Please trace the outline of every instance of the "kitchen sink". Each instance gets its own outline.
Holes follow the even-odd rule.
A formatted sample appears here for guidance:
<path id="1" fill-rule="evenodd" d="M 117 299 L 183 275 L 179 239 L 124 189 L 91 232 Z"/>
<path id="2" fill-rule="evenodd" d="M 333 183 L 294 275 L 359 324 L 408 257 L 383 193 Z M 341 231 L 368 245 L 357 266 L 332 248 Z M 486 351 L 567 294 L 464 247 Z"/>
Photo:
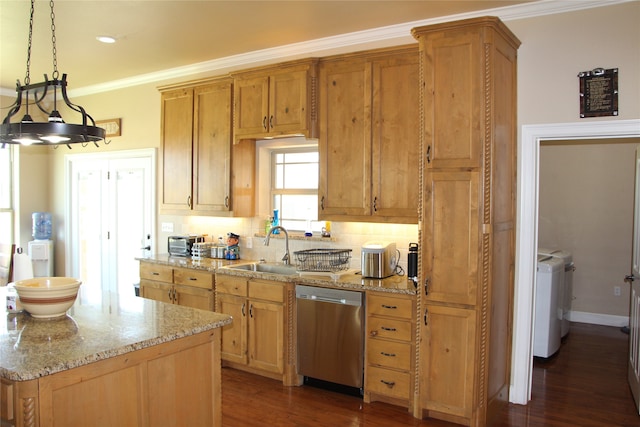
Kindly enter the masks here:
<path id="1" fill-rule="evenodd" d="M 250 263 L 244 264 L 232 265 L 225 267 L 231 269 L 258 272 L 273 274 L 284 275 L 297 275 L 298 273 L 295 266 L 291 265 L 287 265 L 280 263 Z"/>

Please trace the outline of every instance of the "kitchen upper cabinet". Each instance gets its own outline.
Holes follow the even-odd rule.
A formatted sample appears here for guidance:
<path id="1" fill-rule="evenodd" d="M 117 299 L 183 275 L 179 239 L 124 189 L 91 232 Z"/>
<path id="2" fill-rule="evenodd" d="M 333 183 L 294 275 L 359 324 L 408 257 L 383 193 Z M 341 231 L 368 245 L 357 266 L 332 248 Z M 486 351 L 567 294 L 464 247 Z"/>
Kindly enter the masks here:
<path id="1" fill-rule="evenodd" d="M 307 59 L 238 73 L 234 75 L 234 140 L 269 138 L 292 135 L 303 135 L 308 138 L 316 137 L 317 122 L 316 115 L 316 79 L 317 59 Z"/>
<path id="2" fill-rule="evenodd" d="M 220 216 L 253 216 L 253 202 L 234 204 L 234 196 L 239 193 L 251 194 L 254 189 L 254 166 L 255 149 L 247 144 L 241 149 L 232 149 L 232 114 L 231 110 L 232 94 L 232 79 L 219 79 L 214 81 L 183 87 L 162 92 L 162 136 L 160 178 L 161 176 L 161 208 L 163 212 L 209 214 Z M 243 180 L 236 180 L 234 176 L 241 176 Z"/>
<path id="3" fill-rule="evenodd" d="M 471 426 L 485 426 L 507 401 L 510 381 L 511 342 L 515 254 L 516 134 L 516 60 L 519 41 L 498 18 L 486 17 L 416 28 L 412 32 L 419 42 L 422 75 L 420 84 L 422 168 L 421 222 L 423 226 L 421 236 L 422 259 L 419 277 L 418 307 L 424 312 L 420 314 L 418 358 L 419 397 L 414 408 L 414 415 L 432 417 Z"/>
<path id="4" fill-rule="evenodd" d="M 163 209 L 182 210 L 190 210 L 192 202 L 192 146 L 193 124 L 193 90 L 189 88 L 183 88 L 162 93 L 161 97 L 162 125 L 161 133 L 162 139 L 160 176 L 162 180 L 161 191 L 161 205 Z"/>
<path id="5" fill-rule="evenodd" d="M 419 72 L 417 47 L 399 49 L 378 51 L 355 55 L 334 57 L 321 62 L 319 74 L 320 90 L 320 105 L 319 109 L 320 127 L 319 150 L 320 158 L 319 219 L 354 221 L 417 223 L 418 202 L 419 134 L 418 115 L 419 93 L 417 89 Z"/>
<path id="6" fill-rule="evenodd" d="M 215 83 L 194 87 L 193 158 L 193 202 L 192 210 L 197 211 L 227 211 L 231 209 L 231 104 L 232 85 L 230 80 L 222 83 Z"/>

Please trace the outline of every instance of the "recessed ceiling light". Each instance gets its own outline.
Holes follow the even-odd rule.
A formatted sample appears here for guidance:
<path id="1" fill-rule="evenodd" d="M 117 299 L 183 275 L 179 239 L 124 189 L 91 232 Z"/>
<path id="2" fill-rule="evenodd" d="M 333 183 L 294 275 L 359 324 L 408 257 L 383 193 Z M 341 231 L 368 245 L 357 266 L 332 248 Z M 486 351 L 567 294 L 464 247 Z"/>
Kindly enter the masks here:
<path id="1" fill-rule="evenodd" d="M 114 37 L 108 36 L 97 36 L 96 39 L 101 42 L 109 44 L 117 42 L 116 41 L 116 39 Z"/>

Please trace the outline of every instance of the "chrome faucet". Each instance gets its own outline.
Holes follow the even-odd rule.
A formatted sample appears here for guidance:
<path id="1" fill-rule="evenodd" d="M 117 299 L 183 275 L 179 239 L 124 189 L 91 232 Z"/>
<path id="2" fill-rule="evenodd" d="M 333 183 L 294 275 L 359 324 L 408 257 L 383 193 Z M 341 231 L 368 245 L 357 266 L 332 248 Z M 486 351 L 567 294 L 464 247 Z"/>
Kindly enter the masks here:
<path id="1" fill-rule="evenodd" d="M 271 234 L 273 234 L 274 230 L 281 230 L 284 232 L 285 236 L 285 248 L 286 246 L 285 254 L 282 259 L 283 260 L 285 265 L 289 265 L 290 263 L 290 255 L 289 248 L 288 233 L 286 229 L 284 227 L 280 226 L 274 226 L 268 232 L 264 241 L 264 245 L 268 247 L 270 239 Z"/>

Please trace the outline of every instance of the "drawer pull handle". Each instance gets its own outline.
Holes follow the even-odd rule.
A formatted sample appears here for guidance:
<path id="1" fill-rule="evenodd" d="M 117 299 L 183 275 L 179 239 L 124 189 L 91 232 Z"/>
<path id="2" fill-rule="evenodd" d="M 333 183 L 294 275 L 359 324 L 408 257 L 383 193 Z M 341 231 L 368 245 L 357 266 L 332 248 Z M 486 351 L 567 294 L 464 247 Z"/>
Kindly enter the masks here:
<path id="1" fill-rule="evenodd" d="M 394 328 L 393 328 L 381 326 L 381 329 L 385 331 L 395 332 L 398 329 Z"/>
<path id="2" fill-rule="evenodd" d="M 157 276 L 159 276 L 159 273 L 157 272 L 152 272 L 152 275 Z"/>
<path id="3" fill-rule="evenodd" d="M 395 386 L 395 382 L 393 381 L 386 381 L 381 379 L 380 382 L 386 385 L 390 388 L 393 388 Z"/>
<path id="4" fill-rule="evenodd" d="M 381 355 L 388 357 L 396 357 L 396 354 L 383 352 L 380 352 Z"/>
<path id="5" fill-rule="evenodd" d="M 191 277 L 187 280 L 193 281 L 197 281 L 197 278 L 193 277 Z"/>
<path id="6" fill-rule="evenodd" d="M 393 306 L 382 304 L 382 307 L 386 309 L 397 309 L 397 306 Z"/>

